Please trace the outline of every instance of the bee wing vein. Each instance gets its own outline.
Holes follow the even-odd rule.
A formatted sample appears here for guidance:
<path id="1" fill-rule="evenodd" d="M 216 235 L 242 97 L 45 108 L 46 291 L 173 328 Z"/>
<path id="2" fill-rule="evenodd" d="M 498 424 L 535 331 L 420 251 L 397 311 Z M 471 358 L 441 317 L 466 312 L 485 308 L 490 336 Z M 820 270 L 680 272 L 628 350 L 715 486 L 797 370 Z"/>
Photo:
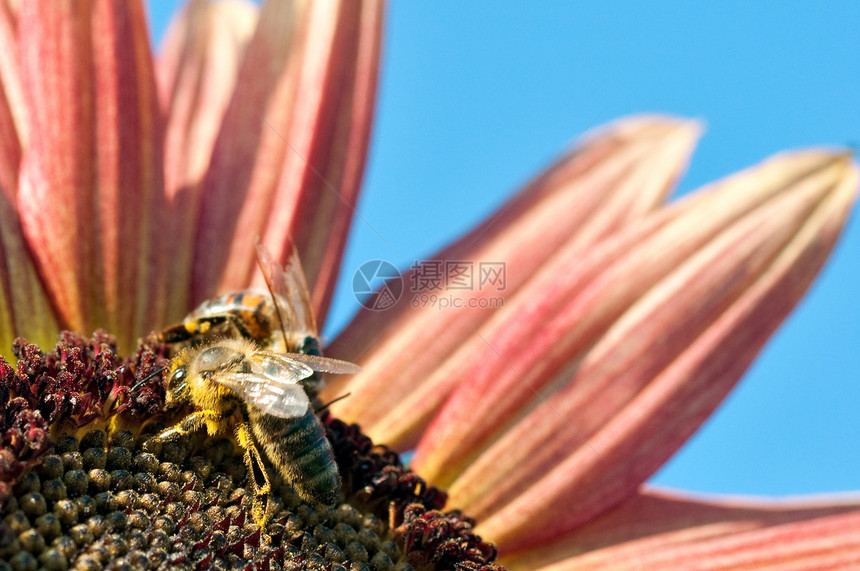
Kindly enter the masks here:
<path id="1" fill-rule="evenodd" d="M 361 367 L 354 363 L 333 358 L 295 353 L 290 353 L 282 356 L 296 362 L 301 363 L 316 371 L 339 374 L 356 374 L 362 371 Z"/>
<path id="2" fill-rule="evenodd" d="M 311 404 L 303 387 L 296 382 L 295 375 L 291 378 L 274 378 L 258 373 L 241 373 L 237 372 L 219 376 L 217 380 L 244 398 L 247 403 L 264 413 L 283 418 L 292 418 L 304 416 Z"/>

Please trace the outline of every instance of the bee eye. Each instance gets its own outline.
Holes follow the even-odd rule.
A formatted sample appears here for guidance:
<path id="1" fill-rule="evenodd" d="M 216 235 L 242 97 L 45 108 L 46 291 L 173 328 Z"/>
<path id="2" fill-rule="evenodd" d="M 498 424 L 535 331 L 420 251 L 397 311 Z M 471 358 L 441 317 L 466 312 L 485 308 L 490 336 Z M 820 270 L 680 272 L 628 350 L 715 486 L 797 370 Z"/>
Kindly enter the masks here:
<path id="1" fill-rule="evenodd" d="M 173 389 L 177 388 L 180 384 L 184 384 L 186 377 L 186 371 L 185 367 L 179 367 L 172 373 L 169 379 L 168 383 L 170 388 Z"/>

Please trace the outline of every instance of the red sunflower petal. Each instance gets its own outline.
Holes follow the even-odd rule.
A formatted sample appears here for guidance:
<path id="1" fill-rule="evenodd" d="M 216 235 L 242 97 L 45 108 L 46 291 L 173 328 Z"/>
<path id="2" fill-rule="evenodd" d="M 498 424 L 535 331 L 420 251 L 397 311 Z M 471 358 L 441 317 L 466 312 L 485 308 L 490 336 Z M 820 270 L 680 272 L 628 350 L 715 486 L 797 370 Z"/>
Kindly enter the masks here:
<path id="1" fill-rule="evenodd" d="M 282 264 L 290 254 L 290 237 L 299 249 L 319 318 L 324 316 L 355 202 L 366 153 L 378 64 L 382 5 L 378 1 L 361 2 L 265 3 L 258 28 L 248 47 L 237 84 L 237 90 L 224 118 L 224 125 L 215 146 L 204 188 L 198 222 L 192 283 L 193 300 L 201 301 L 218 290 L 247 287 L 257 273 L 253 245 L 257 235 Z"/>
<path id="2" fill-rule="evenodd" d="M 788 178 L 782 163 L 773 162 L 749 175 L 731 178 L 722 188 L 675 205 L 586 253 L 569 247 L 559 251 L 505 308 L 473 338 L 464 342 L 456 355 L 432 375 L 427 385 L 432 386 L 436 378 L 455 378 L 459 386 L 423 437 L 414 465 L 428 480 L 447 487 L 460 471 L 515 415 L 522 415 L 526 402 L 534 404 L 537 393 L 546 393 L 548 385 L 566 382 L 571 374 L 565 370 L 576 365 L 615 322 L 647 292 L 747 212 L 785 188 Z M 792 176 L 820 166 L 821 156 L 795 160 Z M 414 406 L 428 395 L 417 393 L 404 400 L 402 407 Z"/>
<path id="3" fill-rule="evenodd" d="M 580 147 L 548 169 L 485 223 L 432 259 L 505 262 L 507 272 L 504 293 L 507 303 L 553 254 L 562 248 L 579 253 L 586 252 L 591 245 L 658 206 L 684 167 L 699 131 L 694 123 L 661 117 L 642 117 L 622 120 L 590 136 Z M 489 287 L 456 291 L 461 298 L 460 308 L 440 312 L 434 307 L 413 308 L 412 297 L 404 295 L 397 306 L 383 311 L 363 310 L 330 347 L 330 355 L 359 362 L 365 369 L 353 378 L 337 378 L 326 388 L 325 399 L 351 391 L 350 398 L 334 405 L 335 414 L 350 421 L 360 420 L 363 428 L 375 439 L 399 447 L 408 447 L 455 386 L 463 379 L 453 356 L 462 345 L 478 340 L 474 332 L 493 315 L 493 308 L 477 303 L 500 293 Z M 404 284 L 411 284 L 415 271 L 404 275 Z M 454 374 L 433 374 L 442 369 Z"/>
<path id="4" fill-rule="evenodd" d="M 515 549 L 562 534 L 624 499 L 651 474 L 698 428 L 739 378 L 764 343 L 805 292 L 838 237 L 857 192 L 857 169 L 846 156 L 812 152 L 782 156 L 726 186 L 731 192 L 749 188 L 749 182 L 771 182 L 774 172 L 785 171 L 784 189 L 725 228 L 648 290 L 596 343 L 564 388 L 529 414 L 482 453 L 451 486 L 451 503 L 484 520 L 479 529 L 506 548 Z M 624 283 L 640 274 L 638 258 L 652 260 L 662 250 L 646 239 L 640 252 L 632 250 L 614 281 Z M 705 225 L 714 213 L 697 207 L 685 219 Z M 680 244 L 690 232 L 675 227 L 673 234 Z M 772 194 L 765 184 L 759 191 L 766 196 Z M 810 171 L 810 159 L 818 161 Z"/>
<path id="5" fill-rule="evenodd" d="M 729 569 L 762 568 L 755 565 L 785 565 L 785 568 L 820 569 L 826 561 L 860 560 L 860 541 L 846 541 L 859 522 L 858 497 L 822 497 L 779 499 L 701 497 L 645 488 L 615 508 L 555 542 L 530 551 L 506 557 L 501 561 L 512 571 L 553 571 L 591 569 Z M 826 535 L 835 532 L 830 541 L 823 541 Z"/>
<path id="6" fill-rule="evenodd" d="M 0 2 L 0 43 L 5 47 L 0 54 L 0 191 L 0 251 L 2 255 L 0 262 L 0 349 L 6 357 L 11 359 L 10 349 L 12 340 L 17 336 L 23 336 L 32 342 L 46 345 L 54 342 L 57 328 L 52 309 L 28 251 L 26 241 L 23 236 L 17 211 L 18 178 L 23 144 L 26 140 L 26 110 L 24 105 L 20 73 L 20 53 L 18 43 L 18 7 L 14 2 Z"/>
<path id="7" fill-rule="evenodd" d="M 0 52 L 0 186 L 11 204 L 15 204 L 15 198 L 23 142 L 27 140 L 25 134 L 26 122 L 26 111 L 23 99 L 20 71 L 20 52 L 18 44 L 18 10 L 7 1 L 0 2 L 0 45 L 5 46 Z"/>
<path id="8" fill-rule="evenodd" d="M 234 0 L 218 2 L 192 2 L 171 25 L 167 33 L 157 69 L 161 99 L 167 118 L 165 141 L 165 183 L 168 200 L 172 201 L 173 225 L 172 235 L 174 245 L 170 258 L 170 287 L 167 312 L 168 320 L 178 320 L 189 311 L 191 269 L 197 213 L 203 181 L 223 117 L 235 87 L 238 70 L 258 19 L 258 8 L 249 2 Z"/>
<path id="9" fill-rule="evenodd" d="M 29 112 L 29 139 L 23 159 L 18 203 L 23 226 L 43 279 L 65 327 L 85 331 L 102 326 L 117 332 L 121 345 L 128 347 L 141 332 L 162 321 L 164 278 L 161 271 L 166 253 L 160 249 L 164 219 L 161 123 L 143 7 L 139 2 L 113 2 L 101 0 L 90 3 L 63 1 L 36 1 L 23 3 L 19 25 L 24 88 Z"/>

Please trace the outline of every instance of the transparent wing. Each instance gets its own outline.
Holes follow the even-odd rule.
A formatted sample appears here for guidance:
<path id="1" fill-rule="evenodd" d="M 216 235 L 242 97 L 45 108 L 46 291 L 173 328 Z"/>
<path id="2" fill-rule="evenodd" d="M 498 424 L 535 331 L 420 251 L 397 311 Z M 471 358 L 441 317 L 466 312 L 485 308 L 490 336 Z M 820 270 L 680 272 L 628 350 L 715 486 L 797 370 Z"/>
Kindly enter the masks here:
<path id="1" fill-rule="evenodd" d="M 217 381 L 240 395 L 251 405 L 263 413 L 282 418 L 295 418 L 303 416 L 307 411 L 310 405 L 308 397 L 300 384 L 276 382 L 265 376 L 252 373 L 230 373 L 218 376 Z"/>
<path id="2" fill-rule="evenodd" d="M 251 355 L 252 372 L 265 376 L 276 382 L 287 384 L 294 384 L 312 375 L 315 369 L 308 364 L 292 358 L 293 354 L 277 353 L 268 351 L 258 350 Z"/>
<path id="3" fill-rule="evenodd" d="M 291 253 L 284 268 L 280 266 L 269 251 L 258 239 L 256 245 L 258 263 L 265 279 L 268 288 L 272 295 L 284 327 L 286 331 L 301 331 L 309 335 L 317 335 L 317 328 L 311 305 L 310 295 L 297 251 L 294 245 L 290 243 Z"/>
<path id="4" fill-rule="evenodd" d="M 291 418 L 303 416 L 307 411 L 310 403 L 303 387 L 299 382 L 313 374 L 313 369 L 305 364 L 288 359 L 281 355 L 265 352 L 256 352 L 252 358 L 252 372 L 248 373 L 233 372 L 218 375 L 215 380 L 240 395 L 252 406 L 264 413 L 283 418 Z"/>
<path id="5" fill-rule="evenodd" d="M 362 368 L 357 364 L 347 361 L 320 356 L 300 354 L 298 353 L 289 353 L 281 355 L 284 358 L 307 366 L 316 371 L 338 374 L 356 374 L 362 371 Z"/>

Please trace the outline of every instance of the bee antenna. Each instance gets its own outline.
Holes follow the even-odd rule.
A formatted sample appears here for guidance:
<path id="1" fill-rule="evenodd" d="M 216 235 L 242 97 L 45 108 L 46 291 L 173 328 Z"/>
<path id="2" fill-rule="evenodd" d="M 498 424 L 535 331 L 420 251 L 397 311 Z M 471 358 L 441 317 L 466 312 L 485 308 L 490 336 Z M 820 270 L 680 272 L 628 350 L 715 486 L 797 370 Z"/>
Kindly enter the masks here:
<path id="1" fill-rule="evenodd" d="M 320 413 L 329 407 L 333 404 L 350 396 L 351 394 L 349 392 L 335 398 L 324 405 L 315 411 L 316 413 Z"/>
<path id="2" fill-rule="evenodd" d="M 132 387 L 131 386 L 130 392 L 134 392 L 144 385 L 148 381 L 153 378 L 163 373 L 168 367 L 161 367 L 148 375 L 141 380 Z"/>

